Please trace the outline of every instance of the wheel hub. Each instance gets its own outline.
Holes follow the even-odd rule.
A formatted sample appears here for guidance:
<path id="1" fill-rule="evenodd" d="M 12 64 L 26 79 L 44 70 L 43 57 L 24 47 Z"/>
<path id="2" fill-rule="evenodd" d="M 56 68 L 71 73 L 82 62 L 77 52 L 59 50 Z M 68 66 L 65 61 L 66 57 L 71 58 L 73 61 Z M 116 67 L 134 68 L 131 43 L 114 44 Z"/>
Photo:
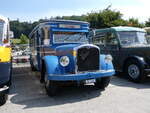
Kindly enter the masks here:
<path id="1" fill-rule="evenodd" d="M 133 78 L 134 79 L 135 79 L 140 75 L 140 71 L 137 65 L 133 64 L 128 67 L 128 72 L 129 76 Z"/>

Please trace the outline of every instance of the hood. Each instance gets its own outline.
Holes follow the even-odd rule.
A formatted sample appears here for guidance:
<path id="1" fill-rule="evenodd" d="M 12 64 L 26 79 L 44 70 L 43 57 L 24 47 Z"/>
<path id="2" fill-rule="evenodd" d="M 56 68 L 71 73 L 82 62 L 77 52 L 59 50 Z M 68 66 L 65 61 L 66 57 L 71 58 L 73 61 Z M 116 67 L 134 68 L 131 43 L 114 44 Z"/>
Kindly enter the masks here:
<path id="1" fill-rule="evenodd" d="M 61 45 L 56 47 L 55 50 L 58 51 L 71 51 L 75 48 L 81 45 L 82 44 L 64 44 L 66 45 Z"/>
<path id="2" fill-rule="evenodd" d="M 132 45 L 124 46 L 124 48 L 149 48 L 150 46 L 149 44 L 144 45 L 146 44 L 136 44 Z"/>
<path id="3" fill-rule="evenodd" d="M 61 45 L 56 47 L 55 50 L 55 51 L 57 54 L 58 55 L 63 55 L 72 54 L 72 53 L 75 49 L 76 51 L 80 48 L 85 47 L 89 47 L 87 48 L 91 47 L 95 47 L 99 49 L 98 47 L 92 44 L 64 44 L 66 45 Z"/>
<path id="4" fill-rule="evenodd" d="M 75 48 L 81 45 L 82 44 L 65 44 L 63 45 L 57 45 L 55 48 L 56 55 L 58 56 L 71 55 L 71 57 L 74 49 Z"/>
<path id="5" fill-rule="evenodd" d="M 150 56 L 150 46 L 129 46 L 131 47 L 126 47 L 122 48 L 124 52 L 130 54 L 131 55 L 135 55 L 139 56 L 144 57 Z"/>

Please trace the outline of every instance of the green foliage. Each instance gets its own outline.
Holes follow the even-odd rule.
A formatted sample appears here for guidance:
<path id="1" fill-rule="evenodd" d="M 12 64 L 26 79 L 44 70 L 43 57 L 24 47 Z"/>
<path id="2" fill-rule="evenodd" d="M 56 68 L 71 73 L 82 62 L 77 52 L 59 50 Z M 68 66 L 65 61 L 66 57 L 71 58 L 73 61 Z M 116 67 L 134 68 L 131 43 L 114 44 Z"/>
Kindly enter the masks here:
<path id="1" fill-rule="evenodd" d="M 143 24 L 139 23 L 138 19 L 132 18 L 131 17 L 128 21 L 128 26 L 138 27 L 143 28 L 145 26 Z"/>
<path id="2" fill-rule="evenodd" d="M 28 44 L 29 42 L 29 40 L 27 36 L 23 34 L 21 34 L 20 39 L 20 41 L 21 39 L 20 44 Z"/>
<path id="3" fill-rule="evenodd" d="M 145 22 L 145 26 L 148 27 L 150 27 L 150 19 L 149 17 L 148 21 Z"/>
<path id="4" fill-rule="evenodd" d="M 144 27 L 144 24 L 142 24 L 137 20 L 139 19 L 131 18 L 129 20 L 125 20 L 121 17 L 123 16 L 120 11 L 112 10 L 110 8 L 106 8 L 108 9 L 97 11 L 99 12 L 94 12 L 88 13 L 85 15 L 78 16 L 74 15 L 70 16 L 65 16 L 59 17 L 61 16 L 53 17 L 49 18 L 52 19 L 58 19 L 73 20 L 84 21 L 88 21 L 90 23 L 90 27 L 93 28 L 104 28 L 116 26 L 129 26 L 140 27 Z M 29 34 L 35 26 L 42 22 L 48 21 L 50 19 L 41 19 L 38 21 L 36 21 L 32 23 L 30 22 L 21 22 L 18 20 L 10 21 L 10 28 L 14 33 L 14 38 L 25 37 L 20 35 L 23 34 L 27 36 L 29 35 Z M 146 26 L 150 26 L 150 17 L 148 21 L 146 21 Z M 20 43 L 27 43 L 25 42 L 24 41 Z"/>
<path id="5" fill-rule="evenodd" d="M 20 44 L 21 40 L 19 39 L 11 39 L 11 44 L 16 45 L 16 44 Z"/>
<path id="6" fill-rule="evenodd" d="M 103 11 L 95 12 L 88 13 L 87 20 L 89 22 L 90 22 L 92 28 L 103 28 L 117 26 L 121 26 L 126 25 L 126 21 L 122 19 L 122 15 L 119 11 L 109 10 L 101 10 Z"/>
<path id="7" fill-rule="evenodd" d="M 14 33 L 14 37 L 17 38 L 18 38 L 22 35 L 20 34 L 25 34 L 27 37 L 31 31 L 38 23 L 38 22 L 31 23 L 27 22 L 21 22 L 18 20 L 13 20 L 15 21 L 10 21 L 10 28 Z"/>
<path id="8" fill-rule="evenodd" d="M 78 16 L 72 15 L 74 16 L 64 16 L 61 18 L 59 19 L 72 20 L 85 21 L 86 21 L 87 16 L 85 15 Z M 57 17 L 56 18 L 57 20 Z"/>

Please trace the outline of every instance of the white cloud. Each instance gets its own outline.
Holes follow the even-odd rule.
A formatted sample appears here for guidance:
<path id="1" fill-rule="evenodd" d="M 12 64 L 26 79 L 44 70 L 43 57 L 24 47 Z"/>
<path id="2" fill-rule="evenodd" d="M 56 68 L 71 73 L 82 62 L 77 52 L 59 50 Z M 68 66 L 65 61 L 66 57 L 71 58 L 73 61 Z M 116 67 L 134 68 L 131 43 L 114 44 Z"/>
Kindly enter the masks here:
<path id="1" fill-rule="evenodd" d="M 18 15 L 19 18 L 21 18 L 21 20 L 31 20 L 33 21 L 38 20 L 38 19 L 47 17 L 48 18 L 58 16 L 64 16 L 77 15 L 86 14 L 92 11 L 95 11 L 102 10 L 108 6 L 108 5 L 112 4 L 112 9 L 115 9 L 119 11 L 124 15 L 123 18 L 126 19 L 134 17 L 134 18 L 138 18 L 140 22 L 143 22 L 149 19 L 147 18 L 150 18 L 150 0 L 107 0 L 103 1 L 93 0 L 91 4 L 85 6 L 85 4 L 83 4 L 83 7 L 79 6 L 78 8 L 72 8 L 74 7 L 67 9 L 68 8 L 62 9 L 58 8 L 56 9 L 49 9 L 49 10 L 42 13 L 43 12 L 37 12 L 33 14 L 29 14 L 25 16 L 26 15 L 22 14 Z M 89 1 L 90 1 L 91 0 L 87 0 Z M 89 3 L 91 2 L 87 2 Z M 17 18 L 16 16 L 15 18 Z M 13 15 L 12 16 L 13 18 Z"/>
<path id="2" fill-rule="evenodd" d="M 135 4 L 132 3 L 131 5 L 129 1 L 129 4 L 123 5 L 125 4 L 117 5 L 115 6 L 114 4 L 113 8 L 114 8 L 121 12 L 124 16 L 123 17 L 124 19 L 128 19 L 133 17 L 139 19 L 140 22 L 144 22 L 150 18 L 150 12 L 149 14 L 150 9 L 150 5 L 148 4 L 150 4 L 150 0 L 133 0 Z"/>
<path id="3" fill-rule="evenodd" d="M 119 7 L 115 9 L 119 10 L 122 14 L 123 13 L 124 16 L 122 16 L 126 19 L 134 17 L 134 18 L 138 18 L 140 22 L 143 22 L 147 20 L 150 16 L 148 12 L 149 10 L 150 12 L 150 7 L 148 10 L 144 8 L 135 6 L 129 7 L 130 6 L 126 7 Z"/>

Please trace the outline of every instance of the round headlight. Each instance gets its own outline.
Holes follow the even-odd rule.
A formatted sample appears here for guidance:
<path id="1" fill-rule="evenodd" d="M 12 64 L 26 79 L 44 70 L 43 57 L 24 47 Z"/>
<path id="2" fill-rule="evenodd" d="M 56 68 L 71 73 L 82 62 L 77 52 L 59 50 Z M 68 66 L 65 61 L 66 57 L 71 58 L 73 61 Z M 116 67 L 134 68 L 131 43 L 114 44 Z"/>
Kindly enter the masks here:
<path id="1" fill-rule="evenodd" d="M 108 63 L 112 62 L 113 59 L 111 55 L 106 55 L 105 58 L 105 62 Z"/>
<path id="2" fill-rule="evenodd" d="M 65 67 L 66 65 L 67 67 L 70 61 L 68 56 L 63 56 L 60 58 L 60 62 L 61 66 Z"/>

